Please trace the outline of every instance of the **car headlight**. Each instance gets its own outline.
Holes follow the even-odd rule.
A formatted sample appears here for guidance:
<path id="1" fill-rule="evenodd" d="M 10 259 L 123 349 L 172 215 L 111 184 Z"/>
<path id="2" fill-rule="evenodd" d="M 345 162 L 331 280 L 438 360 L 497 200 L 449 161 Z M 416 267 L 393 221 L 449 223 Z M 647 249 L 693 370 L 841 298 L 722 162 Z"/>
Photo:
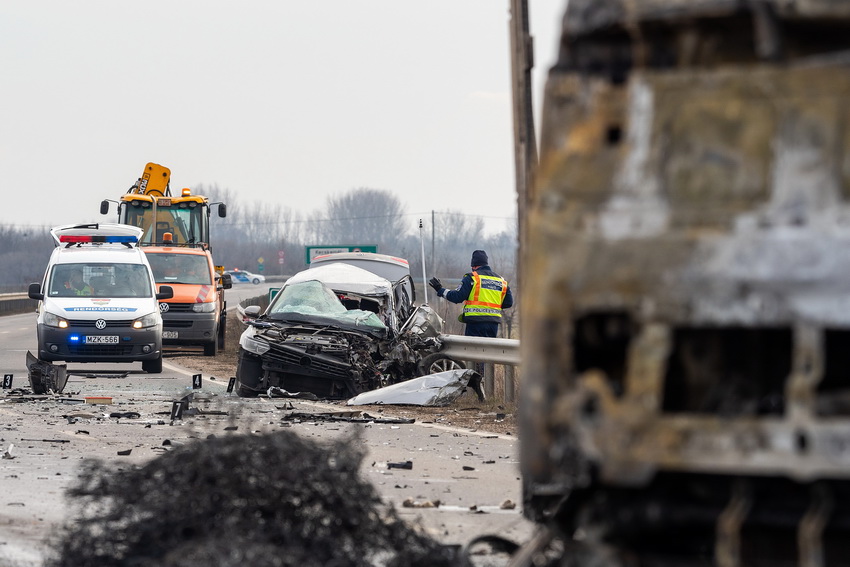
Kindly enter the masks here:
<path id="1" fill-rule="evenodd" d="M 69 324 L 67 320 L 55 314 L 45 311 L 43 319 L 43 324 L 47 326 L 62 328 L 68 328 Z"/>
<path id="2" fill-rule="evenodd" d="M 196 303 L 192 305 L 192 311 L 199 313 L 207 313 L 216 311 L 217 303 L 215 302 L 208 302 L 206 303 Z"/>
<path id="3" fill-rule="evenodd" d="M 158 312 L 154 312 L 137 319 L 133 321 L 132 328 L 137 329 L 146 328 L 155 326 L 159 324 L 161 320 Z"/>
<path id="4" fill-rule="evenodd" d="M 244 333 L 240 338 L 240 346 L 247 352 L 257 355 L 262 355 L 270 350 L 270 347 L 267 341 L 257 339 L 252 336 L 247 336 Z"/>

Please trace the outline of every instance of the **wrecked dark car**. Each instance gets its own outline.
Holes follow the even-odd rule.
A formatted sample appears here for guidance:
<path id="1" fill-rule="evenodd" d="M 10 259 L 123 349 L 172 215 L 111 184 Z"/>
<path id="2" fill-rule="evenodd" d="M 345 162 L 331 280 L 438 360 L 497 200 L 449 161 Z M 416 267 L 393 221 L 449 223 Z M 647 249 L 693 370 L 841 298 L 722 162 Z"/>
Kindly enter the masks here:
<path id="1" fill-rule="evenodd" d="M 414 287 L 408 271 L 393 282 L 373 272 L 344 262 L 331 262 L 303 271 L 289 279 L 262 314 L 256 305 L 245 309 L 247 328 L 241 337 L 236 375 L 238 396 L 253 397 L 275 386 L 291 393 L 308 392 L 322 398 L 345 398 L 439 370 L 464 367 L 461 363 L 439 354 L 442 319 L 426 304 L 414 306 Z"/>

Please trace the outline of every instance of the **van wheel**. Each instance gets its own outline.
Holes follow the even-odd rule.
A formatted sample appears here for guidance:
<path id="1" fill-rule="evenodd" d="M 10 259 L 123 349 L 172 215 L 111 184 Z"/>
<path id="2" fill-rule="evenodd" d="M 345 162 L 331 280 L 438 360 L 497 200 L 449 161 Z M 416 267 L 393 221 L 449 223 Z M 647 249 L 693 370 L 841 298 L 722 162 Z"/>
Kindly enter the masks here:
<path id="1" fill-rule="evenodd" d="M 217 342 L 218 350 L 222 351 L 225 350 L 226 326 L 226 319 L 222 318 L 218 328 L 217 335 Z"/>
<path id="2" fill-rule="evenodd" d="M 142 361 L 142 370 L 148 373 L 154 374 L 158 374 L 162 372 L 163 366 L 162 356 L 160 355 L 157 359 L 151 360 Z"/>
<path id="3" fill-rule="evenodd" d="M 218 342 L 216 341 L 219 339 L 215 339 L 212 341 L 204 344 L 204 356 L 215 356 L 217 351 L 217 346 Z"/>

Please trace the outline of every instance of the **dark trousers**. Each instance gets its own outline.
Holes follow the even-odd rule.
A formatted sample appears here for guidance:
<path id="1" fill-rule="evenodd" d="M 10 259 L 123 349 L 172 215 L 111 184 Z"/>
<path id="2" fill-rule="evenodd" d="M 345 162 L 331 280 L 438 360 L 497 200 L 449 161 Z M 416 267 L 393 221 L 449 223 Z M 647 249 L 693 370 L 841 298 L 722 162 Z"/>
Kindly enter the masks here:
<path id="1" fill-rule="evenodd" d="M 493 338 L 497 337 L 499 327 L 499 323 L 493 322 L 494 323 L 487 322 L 482 323 L 466 323 L 465 328 L 465 336 L 489 337 Z"/>

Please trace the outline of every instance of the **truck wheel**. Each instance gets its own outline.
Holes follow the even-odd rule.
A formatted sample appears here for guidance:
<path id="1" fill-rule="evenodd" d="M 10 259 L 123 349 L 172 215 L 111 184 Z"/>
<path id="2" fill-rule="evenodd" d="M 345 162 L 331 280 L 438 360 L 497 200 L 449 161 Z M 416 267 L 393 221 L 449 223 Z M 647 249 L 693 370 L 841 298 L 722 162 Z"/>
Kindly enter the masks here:
<path id="1" fill-rule="evenodd" d="M 218 338 L 212 341 L 204 344 L 204 356 L 215 356 L 217 351 Z"/>
<path id="2" fill-rule="evenodd" d="M 161 354 L 157 359 L 151 360 L 142 361 L 142 370 L 148 373 L 154 374 L 158 374 L 162 372 L 163 366 L 162 356 Z"/>
<path id="3" fill-rule="evenodd" d="M 259 357 L 245 352 L 242 348 L 239 349 L 236 372 L 236 392 L 239 397 L 256 397 L 260 392 L 262 388 L 262 363 Z"/>
<path id="4" fill-rule="evenodd" d="M 466 365 L 462 362 L 453 359 L 445 355 L 438 353 L 433 353 L 422 358 L 419 362 L 417 366 L 420 375 L 424 376 L 435 373 L 458 369 L 465 369 Z"/>
<path id="5" fill-rule="evenodd" d="M 217 335 L 217 342 L 218 350 L 222 351 L 225 350 L 226 326 L 226 318 L 222 318 L 219 324 Z"/>

